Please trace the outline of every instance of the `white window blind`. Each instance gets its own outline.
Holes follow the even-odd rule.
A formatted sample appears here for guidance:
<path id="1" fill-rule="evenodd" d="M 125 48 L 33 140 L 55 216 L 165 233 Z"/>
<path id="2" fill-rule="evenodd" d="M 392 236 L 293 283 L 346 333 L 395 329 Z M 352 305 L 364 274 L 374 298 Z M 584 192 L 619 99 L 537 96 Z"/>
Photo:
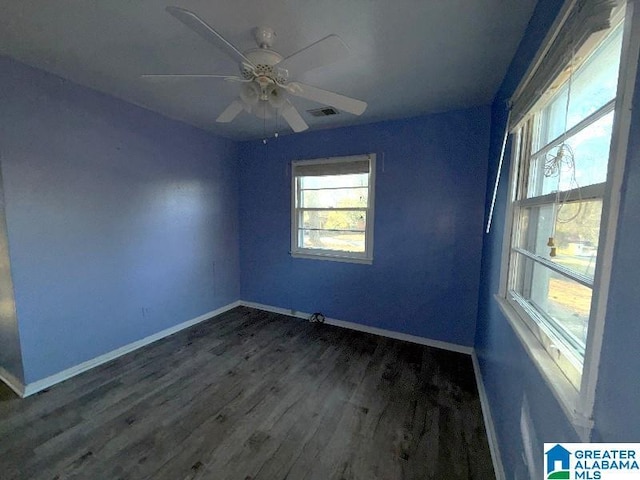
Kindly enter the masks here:
<path id="1" fill-rule="evenodd" d="M 587 45 L 593 35 L 610 27 L 610 21 L 613 9 L 621 2 L 613 0 L 573 0 L 565 13 L 564 18 L 559 27 L 551 34 L 552 38 L 546 43 L 547 47 L 540 51 L 524 79 L 511 98 L 511 110 L 509 131 L 513 131 L 541 97 L 561 75 L 573 56 L 579 54 L 581 49 Z"/>

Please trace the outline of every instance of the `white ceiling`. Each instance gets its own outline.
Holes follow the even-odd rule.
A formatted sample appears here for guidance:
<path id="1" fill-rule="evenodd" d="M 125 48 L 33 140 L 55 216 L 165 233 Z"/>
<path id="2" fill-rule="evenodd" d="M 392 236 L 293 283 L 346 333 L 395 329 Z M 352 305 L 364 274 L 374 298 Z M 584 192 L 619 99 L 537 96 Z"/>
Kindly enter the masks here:
<path id="1" fill-rule="evenodd" d="M 141 81 L 138 75 L 146 73 L 237 73 L 237 64 L 164 11 L 166 5 L 176 5 L 195 12 L 242 51 L 256 46 L 251 33 L 257 25 L 271 26 L 277 33 L 275 50 L 286 56 L 331 33 L 339 35 L 352 51 L 349 59 L 309 72 L 297 80 L 366 101 L 370 106 L 360 118 L 344 112 L 332 117 L 314 118 L 304 110 L 321 106 L 296 97 L 293 102 L 313 129 L 375 121 L 487 104 L 493 99 L 516 49 L 535 5 L 534 0 L 104 0 L 0 0 L 0 53 L 171 117 L 231 138 L 241 139 L 258 138 L 263 135 L 264 122 L 243 112 L 232 124 L 216 124 L 215 119 L 237 94 L 240 85 L 214 79 L 184 80 L 177 82 L 156 83 Z M 274 131 L 275 120 L 267 120 L 267 131 Z M 281 124 L 278 129 L 284 134 L 291 130 Z"/>

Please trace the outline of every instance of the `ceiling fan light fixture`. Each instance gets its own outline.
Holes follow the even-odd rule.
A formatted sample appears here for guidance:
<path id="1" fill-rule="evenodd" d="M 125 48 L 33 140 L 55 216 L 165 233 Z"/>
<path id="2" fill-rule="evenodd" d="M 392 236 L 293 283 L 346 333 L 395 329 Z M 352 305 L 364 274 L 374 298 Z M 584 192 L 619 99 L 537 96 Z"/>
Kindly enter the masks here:
<path id="1" fill-rule="evenodd" d="M 260 89 L 255 83 L 251 82 L 252 83 L 245 83 L 242 87 L 240 93 L 240 97 L 245 104 L 249 106 L 256 105 L 260 99 Z"/>
<path id="2" fill-rule="evenodd" d="M 276 109 L 282 108 L 286 99 L 285 91 L 279 86 L 274 85 L 269 88 L 268 95 L 268 101 L 270 105 Z"/>

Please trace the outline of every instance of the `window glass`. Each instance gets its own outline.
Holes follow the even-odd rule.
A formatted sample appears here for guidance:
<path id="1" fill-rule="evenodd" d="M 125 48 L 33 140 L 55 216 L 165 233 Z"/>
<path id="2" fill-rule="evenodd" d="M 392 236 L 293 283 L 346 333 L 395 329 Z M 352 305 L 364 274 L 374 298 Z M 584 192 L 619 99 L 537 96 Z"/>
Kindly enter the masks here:
<path id="1" fill-rule="evenodd" d="M 547 106 L 541 111 L 540 134 L 533 150 L 536 151 L 562 135 L 564 131 L 572 128 L 610 101 L 614 99 L 616 94 L 623 28 L 621 23 L 614 31 L 575 72 L 571 79 L 570 101 L 567 112 L 567 98 L 569 94 L 568 70 L 561 78 L 564 82 Z"/>
<path id="2" fill-rule="evenodd" d="M 520 247 L 565 267 L 576 273 L 593 279 L 597 260 L 597 253 L 602 207 L 602 199 L 568 202 L 557 207 L 552 204 L 526 208 L 521 212 L 521 232 L 517 244 Z M 552 246 L 555 247 L 555 256 L 550 256 Z M 550 237 L 553 237 L 553 245 L 549 245 Z"/>
<path id="3" fill-rule="evenodd" d="M 300 232 L 301 243 L 304 248 L 328 250 L 333 251 L 360 252 L 365 252 L 365 235 L 364 231 L 358 232 L 340 232 L 324 230 L 319 230 L 301 229 Z"/>
<path id="4" fill-rule="evenodd" d="M 314 210 L 303 212 L 303 220 L 301 228 L 312 229 L 337 230 L 359 231 L 364 232 L 366 228 L 366 211 L 356 210 Z"/>
<path id="5" fill-rule="evenodd" d="M 300 192 L 300 208 L 346 208 L 361 207 L 366 208 L 368 203 L 368 186 L 362 187 L 346 187 L 327 189 L 316 189 L 306 190 L 302 189 Z"/>
<path id="6" fill-rule="evenodd" d="M 583 354 L 586 342 L 591 304 L 592 289 L 585 286 L 526 257 L 519 255 L 520 277 L 516 285 L 516 292 L 547 320 L 547 325 L 556 330 L 557 334 L 574 346 L 574 352 L 579 356 Z"/>
<path id="7" fill-rule="evenodd" d="M 345 187 L 350 187 L 367 186 L 368 182 L 368 174 L 346 174 L 344 175 L 305 176 L 300 178 L 300 187 L 303 189 L 317 189 Z"/>
<path id="8" fill-rule="evenodd" d="M 605 182 L 607 177 L 608 162 L 614 115 L 613 111 L 578 132 L 566 140 L 569 149 L 556 147 L 547 153 L 534 157 L 528 183 L 528 198 L 560 191 L 564 192 L 577 188 Z"/>

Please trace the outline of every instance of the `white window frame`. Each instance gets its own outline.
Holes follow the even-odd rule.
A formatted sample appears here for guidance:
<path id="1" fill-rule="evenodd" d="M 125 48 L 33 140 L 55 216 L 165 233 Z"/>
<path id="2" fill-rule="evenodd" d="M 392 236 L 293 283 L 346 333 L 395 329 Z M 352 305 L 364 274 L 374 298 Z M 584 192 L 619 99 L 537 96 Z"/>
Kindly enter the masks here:
<path id="1" fill-rule="evenodd" d="M 572 384 L 549 352 L 549 345 L 543 346 L 529 314 L 509 299 L 509 273 L 516 204 L 515 193 L 517 186 L 519 153 L 516 145 L 519 139 L 513 138 L 511 168 L 505 226 L 503 237 L 500 288 L 495 298 L 520 341 L 547 383 L 582 441 L 589 441 L 593 425 L 593 414 L 600 356 L 606 316 L 611 270 L 619 213 L 620 202 L 631 122 L 631 110 L 640 50 L 640 10 L 634 0 L 628 0 L 626 5 L 620 67 L 610 151 L 607 180 L 604 185 L 603 202 L 597 264 L 593 284 L 593 292 L 585 353 L 579 389 Z M 566 0 L 564 8 L 544 41 L 542 52 L 560 26 L 560 20 L 572 4 L 572 0 Z M 592 187 L 601 190 L 601 186 Z"/>
<path id="2" fill-rule="evenodd" d="M 352 263 L 373 264 L 374 215 L 375 199 L 375 188 L 376 154 L 371 154 L 292 161 L 291 173 L 291 248 L 290 252 L 292 257 L 300 258 L 326 260 Z M 365 252 L 357 252 L 338 251 L 300 247 L 298 243 L 298 234 L 301 216 L 301 210 L 299 206 L 299 176 L 295 175 L 296 165 L 325 165 L 358 161 L 367 160 L 369 164 L 368 185 L 368 206 L 361 209 L 366 212 L 365 241 Z"/>

